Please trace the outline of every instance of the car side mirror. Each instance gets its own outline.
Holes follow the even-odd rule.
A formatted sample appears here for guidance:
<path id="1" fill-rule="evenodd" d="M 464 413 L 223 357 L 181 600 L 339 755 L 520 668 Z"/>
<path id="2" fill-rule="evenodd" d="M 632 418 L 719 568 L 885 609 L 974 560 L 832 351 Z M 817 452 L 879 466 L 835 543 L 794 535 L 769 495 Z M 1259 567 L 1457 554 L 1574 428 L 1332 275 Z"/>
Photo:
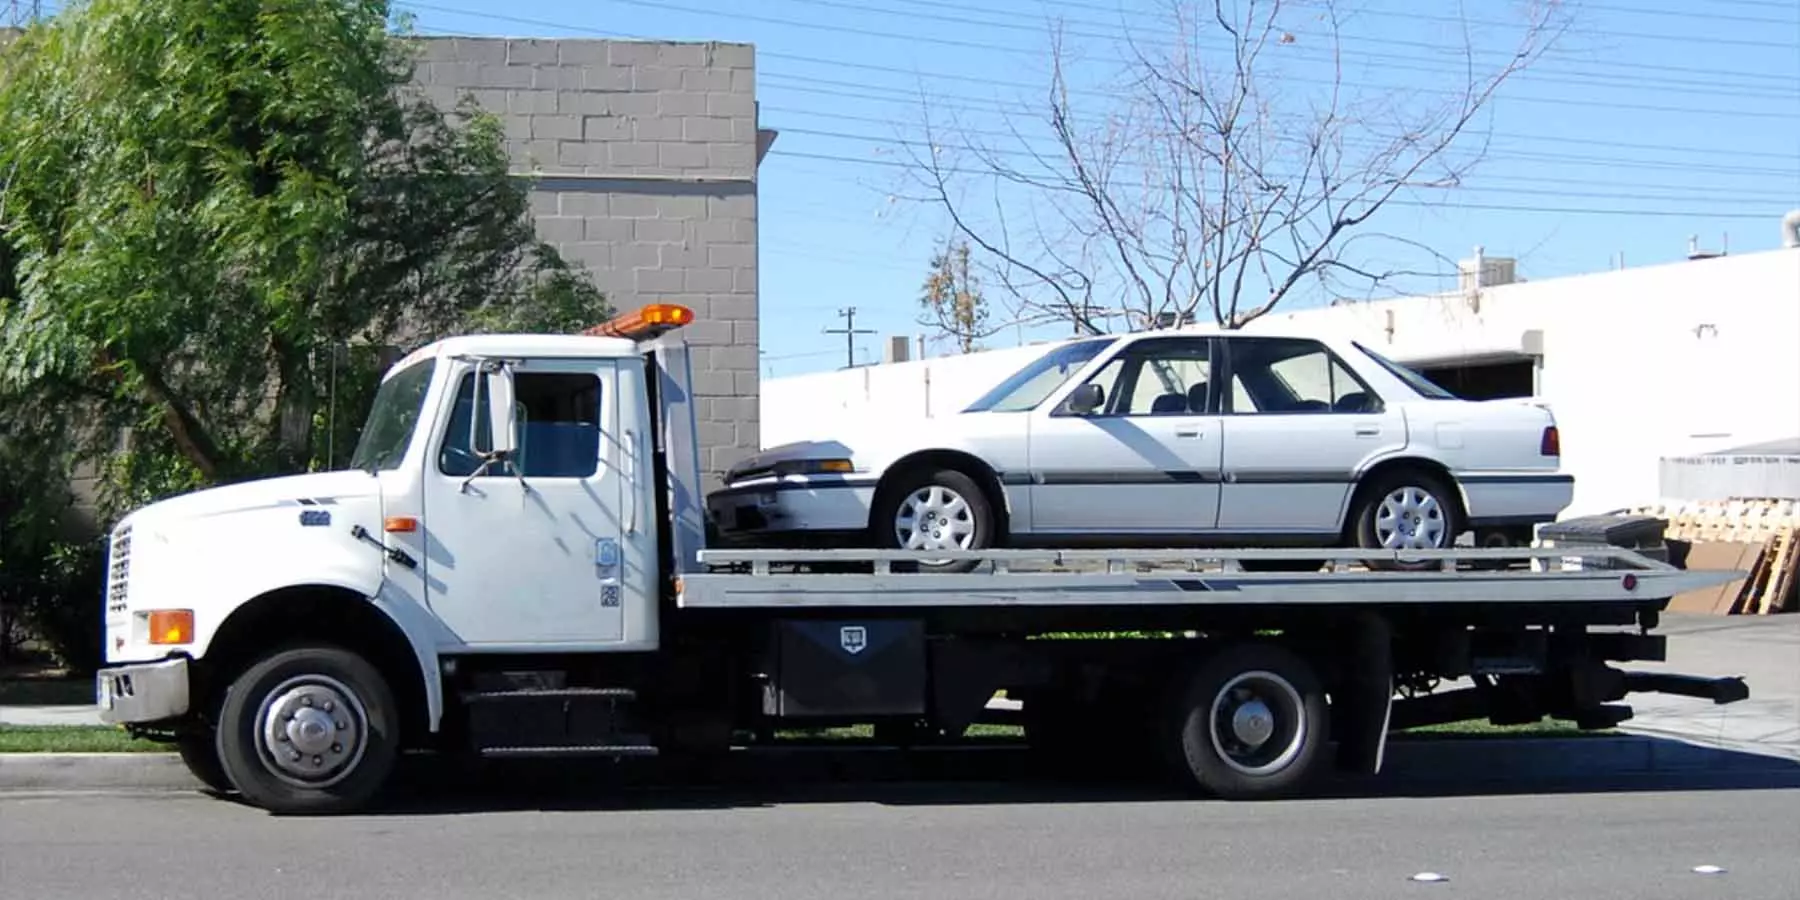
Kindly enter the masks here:
<path id="1" fill-rule="evenodd" d="M 1066 403 L 1066 407 L 1071 414 L 1082 416 L 1090 415 L 1104 405 L 1105 396 L 1104 390 L 1100 385 L 1092 383 L 1084 383 L 1075 389 L 1070 395 Z"/>

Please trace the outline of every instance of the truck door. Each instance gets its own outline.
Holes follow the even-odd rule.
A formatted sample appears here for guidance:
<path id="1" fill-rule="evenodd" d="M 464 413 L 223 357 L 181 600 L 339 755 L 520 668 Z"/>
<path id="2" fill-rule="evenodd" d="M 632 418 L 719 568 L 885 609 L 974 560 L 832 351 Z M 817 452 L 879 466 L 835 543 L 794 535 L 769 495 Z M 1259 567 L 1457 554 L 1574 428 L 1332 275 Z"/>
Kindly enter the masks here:
<path id="1" fill-rule="evenodd" d="M 434 613 L 471 648 L 556 644 L 573 649 L 580 645 L 616 644 L 624 638 L 626 601 L 621 558 L 622 473 L 632 467 L 618 434 L 618 361 L 585 359 L 529 360 L 509 363 L 505 371 L 483 377 L 472 364 L 460 372 L 452 407 L 424 469 L 422 528 L 426 531 L 424 569 L 427 599 Z M 496 396 L 504 403 L 508 391 L 487 389 L 487 379 L 510 377 L 516 451 L 504 463 L 483 459 L 482 452 L 492 446 L 487 409 Z"/>

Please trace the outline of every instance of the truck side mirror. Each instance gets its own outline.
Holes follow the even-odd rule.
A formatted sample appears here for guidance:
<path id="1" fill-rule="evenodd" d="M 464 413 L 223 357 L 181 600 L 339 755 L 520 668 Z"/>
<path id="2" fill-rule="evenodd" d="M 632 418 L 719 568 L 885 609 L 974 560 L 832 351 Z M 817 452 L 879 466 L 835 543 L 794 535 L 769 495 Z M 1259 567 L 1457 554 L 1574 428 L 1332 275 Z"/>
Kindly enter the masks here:
<path id="1" fill-rule="evenodd" d="M 517 448 L 513 383 L 511 372 L 506 366 L 498 366 L 482 373 L 482 383 L 485 387 L 485 404 L 478 402 L 478 408 L 486 413 L 491 445 L 487 450 L 499 457 L 509 457 Z"/>
<path id="2" fill-rule="evenodd" d="M 1101 408 L 1105 399 L 1104 389 L 1099 385 L 1091 382 L 1082 384 L 1071 393 L 1065 405 L 1068 411 L 1072 414 L 1082 416 L 1089 415 Z"/>

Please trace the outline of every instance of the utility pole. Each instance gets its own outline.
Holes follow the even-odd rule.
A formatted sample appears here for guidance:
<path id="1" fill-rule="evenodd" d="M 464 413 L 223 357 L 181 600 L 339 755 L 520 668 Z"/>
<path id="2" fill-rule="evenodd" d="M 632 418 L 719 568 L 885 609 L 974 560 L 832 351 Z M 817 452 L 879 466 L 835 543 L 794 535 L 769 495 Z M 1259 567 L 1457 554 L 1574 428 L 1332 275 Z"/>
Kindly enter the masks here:
<path id="1" fill-rule="evenodd" d="M 5 0 L 5 26 L 17 28 L 22 28 L 40 18 L 42 14 L 41 0 Z"/>
<path id="2" fill-rule="evenodd" d="M 857 335 L 876 333 L 871 329 L 855 329 L 854 322 L 857 312 L 855 307 L 848 307 L 839 311 L 838 315 L 845 320 L 845 327 L 837 329 L 822 329 L 824 334 L 844 334 L 846 341 L 846 348 L 847 358 L 845 368 L 854 367 L 855 339 Z"/>

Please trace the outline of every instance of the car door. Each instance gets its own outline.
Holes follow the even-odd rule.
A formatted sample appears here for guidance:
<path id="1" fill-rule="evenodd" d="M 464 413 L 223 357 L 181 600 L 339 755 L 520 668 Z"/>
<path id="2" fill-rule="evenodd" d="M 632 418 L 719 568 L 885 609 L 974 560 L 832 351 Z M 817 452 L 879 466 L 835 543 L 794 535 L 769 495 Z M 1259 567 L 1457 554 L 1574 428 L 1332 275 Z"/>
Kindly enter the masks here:
<path id="1" fill-rule="evenodd" d="M 1031 418 L 1028 448 L 1031 485 L 1031 524 L 1033 533 L 1084 536 L 1115 534 L 1191 533 L 1211 530 L 1216 523 L 1221 448 L 1213 372 L 1213 342 L 1210 338 L 1185 336 L 1140 339 L 1127 344 L 1083 383 L 1099 385 L 1103 394 L 1101 406 L 1086 415 L 1071 411 L 1067 399 L 1075 385 Z"/>
<path id="2" fill-rule="evenodd" d="M 623 637 L 626 566 L 621 563 L 623 470 L 630 468 L 616 431 L 619 370 L 615 360 L 529 360 L 511 364 L 511 390 L 515 411 L 516 461 L 483 468 L 471 449 L 487 446 L 487 419 L 476 401 L 477 376 L 472 366 L 461 372 L 452 408 L 425 470 L 422 523 L 426 533 L 424 567 L 428 601 L 433 612 L 472 649 L 551 644 L 574 646 L 616 643 Z"/>
<path id="3" fill-rule="evenodd" d="M 1282 533 L 1325 537 L 1336 533 L 1356 475 L 1367 461 L 1405 448 L 1406 424 L 1399 410 L 1390 408 L 1321 342 L 1306 339 L 1235 336 L 1224 339 L 1228 389 L 1224 391 L 1222 482 L 1218 528 L 1229 533 Z"/>

